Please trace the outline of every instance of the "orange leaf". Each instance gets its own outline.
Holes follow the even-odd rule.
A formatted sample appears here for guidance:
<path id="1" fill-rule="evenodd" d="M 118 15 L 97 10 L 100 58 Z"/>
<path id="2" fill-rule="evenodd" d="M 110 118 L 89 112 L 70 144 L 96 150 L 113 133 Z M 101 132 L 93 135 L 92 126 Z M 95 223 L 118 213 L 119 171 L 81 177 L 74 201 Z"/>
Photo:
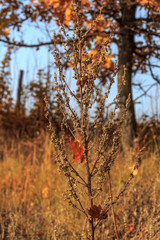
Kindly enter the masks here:
<path id="1" fill-rule="evenodd" d="M 74 160 L 73 163 L 77 162 L 79 159 L 81 163 L 84 162 L 85 158 L 84 157 L 84 153 L 83 155 L 84 151 L 84 148 L 81 144 L 81 140 L 75 141 L 74 141 L 73 137 L 70 137 L 70 140 L 69 145 L 72 151 Z"/>
<path id="2" fill-rule="evenodd" d="M 6 29 L 8 30 L 5 30 L 5 34 L 8 35 L 9 35 L 9 34 L 11 30 L 10 29 Z"/>
<path id="3" fill-rule="evenodd" d="M 86 76 L 84 76 L 82 81 L 78 80 L 77 79 L 76 85 L 78 86 L 79 85 L 83 86 L 81 87 L 83 88 L 88 79 L 88 75 Z"/>

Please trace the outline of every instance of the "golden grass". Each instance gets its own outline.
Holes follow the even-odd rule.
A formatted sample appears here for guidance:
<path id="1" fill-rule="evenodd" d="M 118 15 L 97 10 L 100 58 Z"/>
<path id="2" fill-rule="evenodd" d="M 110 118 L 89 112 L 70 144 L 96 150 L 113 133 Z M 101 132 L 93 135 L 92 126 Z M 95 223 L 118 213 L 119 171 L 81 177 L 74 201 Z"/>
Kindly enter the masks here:
<path id="1" fill-rule="evenodd" d="M 85 217 L 75 209 L 71 208 L 65 200 L 63 194 L 67 186 L 64 176 L 57 171 L 58 167 L 55 161 L 54 148 L 50 141 L 49 134 L 42 133 L 36 139 L 30 140 L 20 140 L 16 141 L 11 139 L 9 144 L 4 142 L 3 149 L 3 158 L 0 163 L 0 239 L 86 239 L 88 226 L 86 224 Z M 115 208 L 115 212 L 117 220 L 120 239 L 154 239 L 158 239 L 153 237 L 158 225 L 151 223 L 156 219 L 158 219 L 160 190 L 158 170 L 159 168 L 159 156 L 151 152 L 145 151 L 142 156 L 142 163 L 140 169 L 135 173 L 135 177 L 124 195 L 119 201 Z M 129 155 L 127 162 L 120 153 L 116 162 L 112 169 L 111 174 L 113 195 L 116 196 L 123 187 L 124 183 L 128 178 L 134 164 L 131 154 Z M 96 239 L 114 239 L 114 231 L 112 217 L 110 211 L 107 219 L 102 222 L 97 230 Z M 108 191 L 107 177 L 104 186 L 104 192 L 100 198 L 101 204 L 104 204 L 104 198 L 109 197 Z"/>

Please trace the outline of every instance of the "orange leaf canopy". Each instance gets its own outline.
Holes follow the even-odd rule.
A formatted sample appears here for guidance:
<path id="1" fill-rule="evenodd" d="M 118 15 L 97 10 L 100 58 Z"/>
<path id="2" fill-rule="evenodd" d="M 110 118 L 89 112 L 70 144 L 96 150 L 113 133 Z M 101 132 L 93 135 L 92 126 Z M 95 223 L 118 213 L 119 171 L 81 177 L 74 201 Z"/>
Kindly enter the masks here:
<path id="1" fill-rule="evenodd" d="M 136 1 L 142 5 L 145 5 L 146 7 L 151 9 L 151 10 L 156 12 L 160 12 L 160 1 L 158 0 L 138 0 Z"/>
<path id="2" fill-rule="evenodd" d="M 81 138 L 79 137 L 80 138 L 76 141 L 74 141 L 73 137 L 70 137 L 70 140 L 69 145 L 72 151 L 74 160 L 73 163 L 77 162 L 79 159 L 81 163 L 84 162 L 85 158 L 84 157 L 84 153 L 83 155 L 84 151 L 84 148 L 81 144 Z"/>

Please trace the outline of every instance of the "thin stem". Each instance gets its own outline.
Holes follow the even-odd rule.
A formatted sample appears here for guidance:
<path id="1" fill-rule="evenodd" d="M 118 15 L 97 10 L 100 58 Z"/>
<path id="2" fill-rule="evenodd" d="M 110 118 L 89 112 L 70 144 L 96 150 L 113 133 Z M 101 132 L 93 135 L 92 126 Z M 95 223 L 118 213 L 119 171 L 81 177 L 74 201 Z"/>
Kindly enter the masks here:
<path id="1" fill-rule="evenodd" d="M 83 93 L 83 88 L 82 71 L 82 43 L 81 39 L 82 39 L 80 27 L 80 21 L 78 13 L 77 16 L 78 22 L 78 26 L 79 32 L 78 30 L 79 48 L 79 74 L 80 88 L 80 92 L 81 110 L 81 128 L 83 133 L 85 149 L 84 151 L 86 160 L 87 179 L 88 194 L 90 207 L 91 209 L 93 206 L 92 187 L 91 184 L 91 174 L 89 166 L 88 155 L 88 142 L 86 132 L 86 123 L 84 117 L 84 110 Z M 92 218 L 89 220 L 91 232 L 91 240 L 94 240 L 94 225 L 93 218 Z M 79 11 L 79 5 L 77 5 L 81 2 L 76 1 L 77 7 L 77 14 Z"/>
<path id="2" fill-rule="evenodd" d="M 79 198 L 75 189 L 74 188 L 73 184 L 70 178 L 69 179 L 69 180 L 72 191 L 74 199 L 78 202 L 82 210 L 81 210 L 86 216 L 88 219 L 88 216 Z M 75 206 L 76 208 L 80 210 L 76 205 Z"/>
<path id="3" fill-rule="evenodd" d="M 110 175 L 110 171 L 108 168 L 107 172 L 108 180 L 109 187 L 110 199 L 112 211 L 113 220 L 114 224 L 115 231 L 117 239 L 118 240 L 119 240 L 117 227 L 116 222 L 115 214 L 114 211 L 114 207 L 112 201 L 112 196 L 111 181 Z"/>
<path id="4" fill-rule="evenodd" d="M 82 180 L 85 186 L 87 186 L 87 183 L 86 182 L 81 176 L 75 169 L 69 161 L 65 158 L 65 160 L 69 165 L 72 170 L 75 174 L 77 176 Z"/>

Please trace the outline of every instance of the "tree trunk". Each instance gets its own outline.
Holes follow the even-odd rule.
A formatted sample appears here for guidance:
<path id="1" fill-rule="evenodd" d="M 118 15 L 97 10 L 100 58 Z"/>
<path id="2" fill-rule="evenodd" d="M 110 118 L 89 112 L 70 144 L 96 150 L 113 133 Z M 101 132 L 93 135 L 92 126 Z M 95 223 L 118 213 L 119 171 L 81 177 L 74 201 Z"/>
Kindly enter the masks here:
<path id="1" fill-rule="evenodd" d="M 16 109 L 17 107 L 18 113 L 20 111 L 21 103 L 22 88 L 22 84 L 24 72 L 23 70 L 20 70 L 20 73 L 18 83 L 17 98 Z"/>
<path id="2" fill-rule="evenodd" d="M 124 151 L 128 150 L 132 145 L 133 139 L 136 129 L 136 124 L 134 106 L 132 95 L 132 63 L 133 59 L 134 41 L 134 33 L 132 30 L 132 25 L 135 18 L 135 16 L 136 6 L 134 5 L 129 8 L 124 0 L 120 0 L 121 9 L 121 13 L 120 32 L 118 48 L 119 49 L 118 62 L 119 66 L 118 77 L 118 89 L 120 96 L 119 100 L 120 102 L 120 115 L 122 115 L 122 112 L 126 104 L 129 95 L 130 93 L 131 98 L 128 106 L 128 110 L 127 115 L 125 118 L 125 123 L 123 124 L 122 131 L 122 146 Z M 125 83 L 125 85 L 122 85 L 122 84 L 123 79 Z"/>

